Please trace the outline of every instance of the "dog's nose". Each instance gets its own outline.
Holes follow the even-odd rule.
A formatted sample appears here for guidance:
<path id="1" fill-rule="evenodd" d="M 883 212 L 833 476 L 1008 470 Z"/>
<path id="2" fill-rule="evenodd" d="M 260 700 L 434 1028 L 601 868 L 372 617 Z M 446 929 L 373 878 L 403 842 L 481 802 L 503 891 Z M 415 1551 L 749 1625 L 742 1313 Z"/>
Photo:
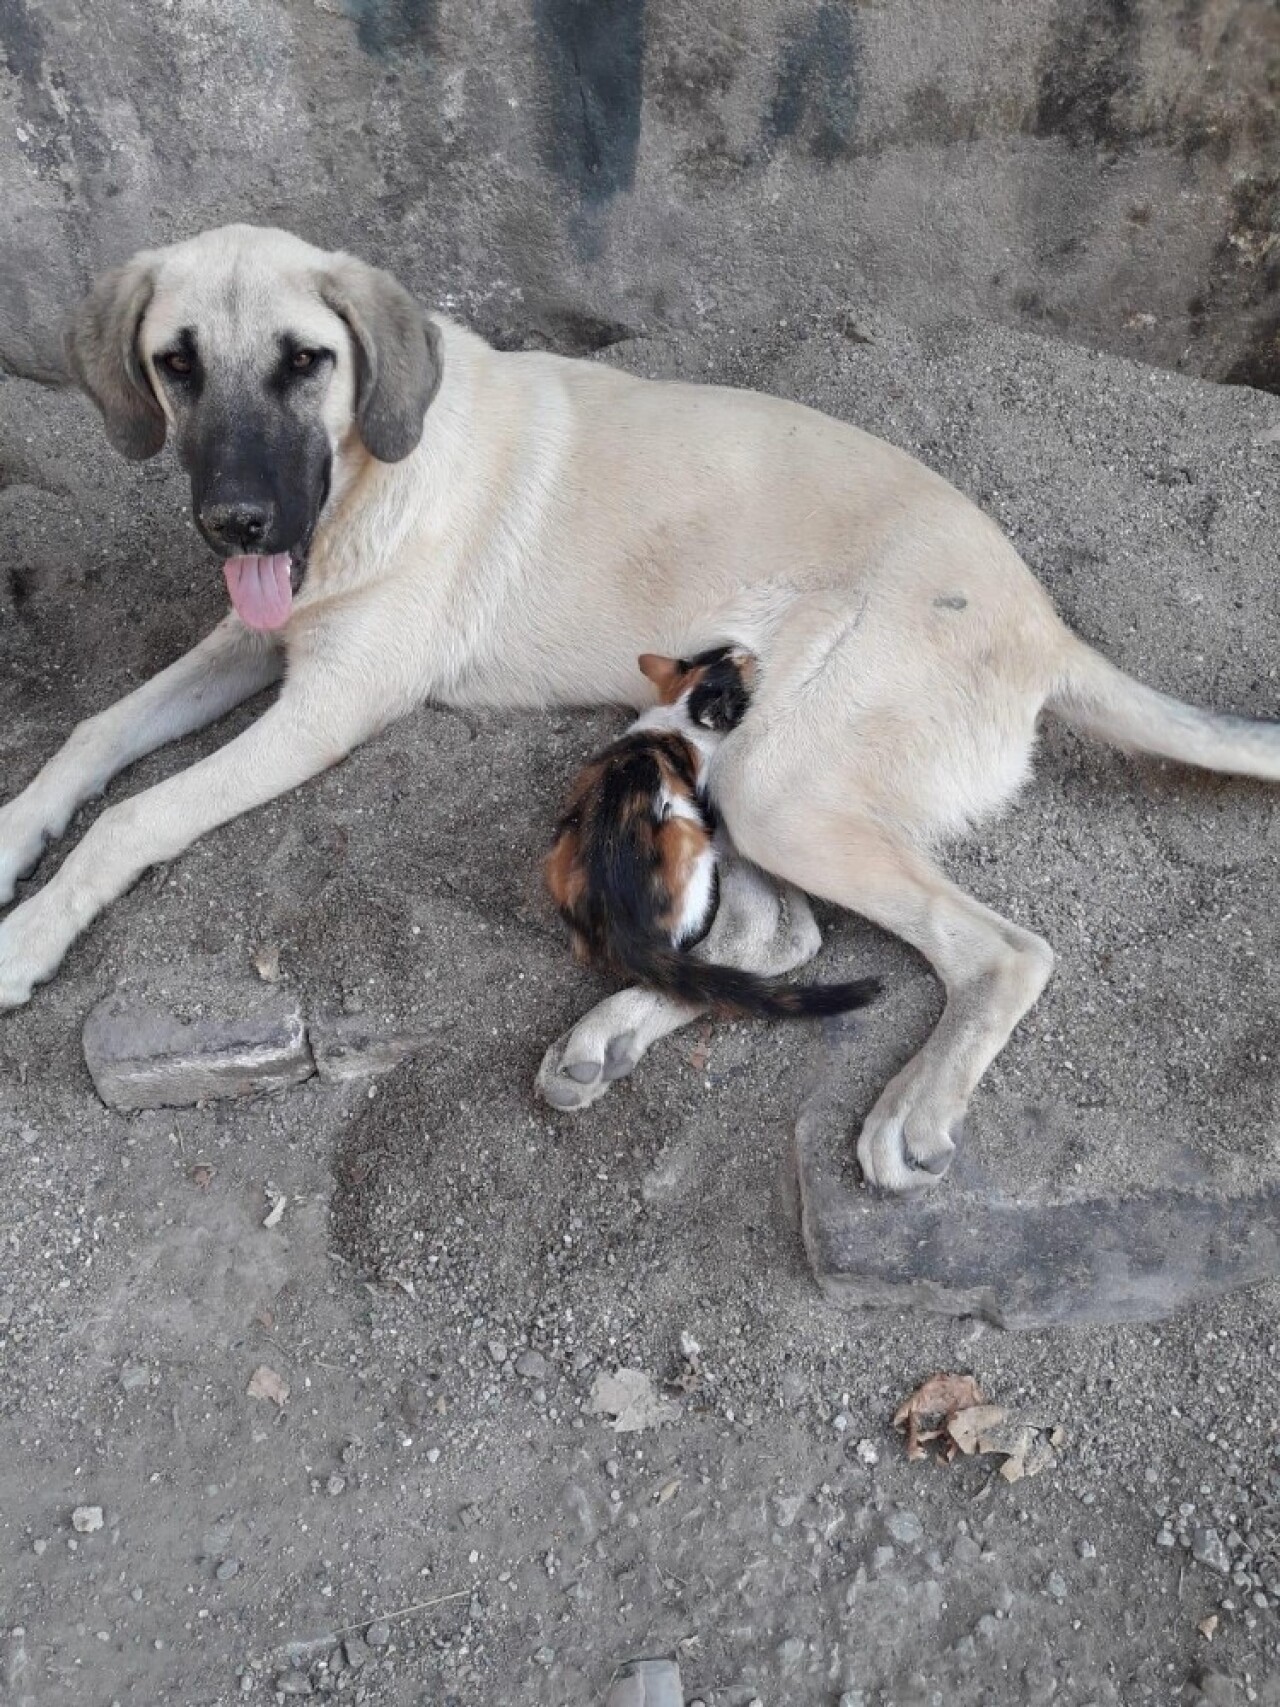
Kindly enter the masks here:
<path id="1" fill-rule="evenodd" d="M 272 529 L 275 519 L 274 506 L 265 501 L 240 501 L 208 504 L 201 509 L 200 520 L 204 532 L 219 545 L 232 550 L 246 552 L 260 545 Z"/>

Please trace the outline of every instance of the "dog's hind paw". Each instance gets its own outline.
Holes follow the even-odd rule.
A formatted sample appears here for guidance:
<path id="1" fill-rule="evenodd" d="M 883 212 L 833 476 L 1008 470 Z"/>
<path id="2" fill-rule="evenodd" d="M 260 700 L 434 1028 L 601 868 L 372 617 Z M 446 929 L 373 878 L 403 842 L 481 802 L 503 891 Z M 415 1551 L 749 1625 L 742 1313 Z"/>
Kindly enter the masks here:
<path id="1" fill-rule="evenodd" d="M 929 1117 L 925 1110 L 875 1108 L 867 1118 L 857 1145 L 858 1160 L 867 1186 L 890 1192 L 911 1192 L 935 1186 L 949 1171 L 963 1127 L 958 1119 L 949 1124 Z"/>
<path id="2" fill-rule="evenodd" d="M 634 1033 L 627 1031 L 601 1039 L 598 1028 L 583 1022 L 547 1049 L 536 1082 L 538 1093 L 552 1106 L 568 1113 L 584 1109 L 604 1095 L 612 1083 L 631 1073 L 643 1052 L 636 1049 Z"/>

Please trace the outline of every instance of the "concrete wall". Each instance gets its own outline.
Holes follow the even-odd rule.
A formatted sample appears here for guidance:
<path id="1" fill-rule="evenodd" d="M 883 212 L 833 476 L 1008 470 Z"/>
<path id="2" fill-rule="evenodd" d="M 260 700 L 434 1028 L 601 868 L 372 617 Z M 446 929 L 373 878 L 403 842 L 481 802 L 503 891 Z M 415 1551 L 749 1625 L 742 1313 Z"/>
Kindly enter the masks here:
<path id="1" fill-rule="evenodd" d="M 234 218 L 285 224 L 322 243 L 356 249 L 501 340 L 588 351 L 636 332 L 710 320 L 743 342 L 833 314 L 856 336 L 858 306 L 880 302 L 915 320 L 978 316 L 1032 324 L 1154 361 L 1280 387 L 1280 9 L 1270 0 L 426 0 L 0 0 L 0 370 L 44 379 L 59 370 L 58 320 L 94 271 L 136 248 Z"/>

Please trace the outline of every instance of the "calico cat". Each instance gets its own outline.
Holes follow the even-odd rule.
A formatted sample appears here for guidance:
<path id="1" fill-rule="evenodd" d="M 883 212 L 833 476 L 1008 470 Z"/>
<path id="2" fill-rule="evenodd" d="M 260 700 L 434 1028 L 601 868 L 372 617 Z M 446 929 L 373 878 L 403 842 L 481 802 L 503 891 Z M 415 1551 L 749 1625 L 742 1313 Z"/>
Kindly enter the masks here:
<path id="1" fill-rule="evenodd" d="M 708 762 L 724 735 L 740 722 L 749 705 L 756 659 L 743 649 L 720 647 L 686 660 L 645 653 L 638 660 L 640 670 L 658 689 L 660 703 L 643 713 L 627 732 L 582 768 L 574 783 L 544 868 L 549 891 L 570 930 L 574 954 L 583 962 L 626 975 L 680 1000 L 740 1016 L 801 1017 L 837 1014 L 867 1005 L 880 991 L 876 978 L 829 985 L 793 986 L 755 973 L 702 961 L 687 952 L 707 935 L 718 905 L 716 817 L 705 788 Z"/>

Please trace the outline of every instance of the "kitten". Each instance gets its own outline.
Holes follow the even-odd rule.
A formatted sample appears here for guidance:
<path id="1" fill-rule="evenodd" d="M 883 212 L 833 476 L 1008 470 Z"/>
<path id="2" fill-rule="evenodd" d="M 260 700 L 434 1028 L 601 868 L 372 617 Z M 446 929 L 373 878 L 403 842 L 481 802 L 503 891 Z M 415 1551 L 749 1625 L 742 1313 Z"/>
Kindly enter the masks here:
<path id="1" fill-rule="evenodd" d="M 718 906 L 716 817 L 704 786 L 709 760 L 725 734 L 739 724 L 749 705 L 756 659 L 743 649 L 720 647 L 684 661 L 647 653 L 638 660 L 640 670 L 659 690 L 659 703 L 642 714 L 625 734 L 586 765 L 575 780 L 544 869 L 549 890 L 570 929 L 574 953 L 582 962 L 623 974 L 683 1001 L 742 1016 L 796 1017 L 838 1014 L 868 1004 L 880 991 L 876 978 L 819 986 L 791 986 L 765 976 L 692 958 L 687 952 L 707 935 Z"/>

